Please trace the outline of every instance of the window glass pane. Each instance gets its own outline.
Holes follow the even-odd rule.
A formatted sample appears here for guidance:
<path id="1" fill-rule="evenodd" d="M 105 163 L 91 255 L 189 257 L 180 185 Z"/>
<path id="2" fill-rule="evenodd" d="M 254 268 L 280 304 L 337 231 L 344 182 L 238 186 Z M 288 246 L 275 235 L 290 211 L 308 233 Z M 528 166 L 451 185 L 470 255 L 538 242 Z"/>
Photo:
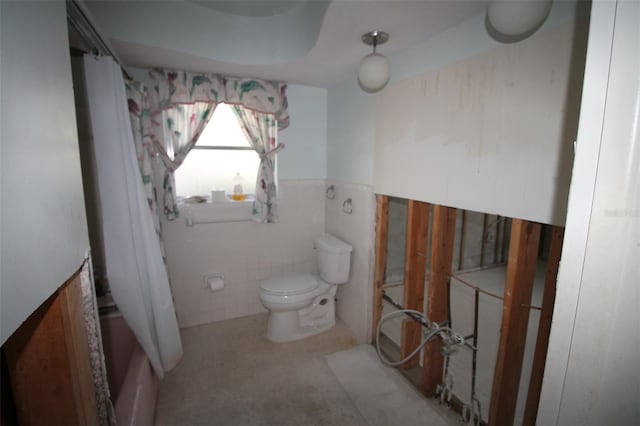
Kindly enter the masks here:
<path id="1" fill-rule="evenodd" d="M 243 179 L 243 190 L 245 194 L 255 194 L 255 185 L 259 163 L 259 157 L 255 151 L 233 150 L 210 150 L 192 149 L 181 166 L 175 172 L 176 195 L 181 196 L 191 196 L 195 195 L 208 196 L 213 189 L 224 189 L 227 195 L 233 194 L 234 176 L 239 172 Z"/>
<path id="2" fill-rule="evenodd" d="M 229 105 L 225 104 L 219 104 L 214 112 L 212 117 L 197 141 L 196 146 L 237 146 L 250 147 L 250 145 L 241 129 L 235 114 Z"/>

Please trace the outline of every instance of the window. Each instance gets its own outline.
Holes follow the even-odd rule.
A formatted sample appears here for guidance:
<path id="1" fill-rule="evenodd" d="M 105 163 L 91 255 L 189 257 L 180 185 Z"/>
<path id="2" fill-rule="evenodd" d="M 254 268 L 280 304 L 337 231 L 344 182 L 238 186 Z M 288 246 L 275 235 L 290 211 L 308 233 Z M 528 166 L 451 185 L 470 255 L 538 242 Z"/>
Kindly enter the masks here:
<path id="1" fill-rule="evenodd" d="M 234 178 L 238 172 L 241 176 L 244 194 L 255 194 L 255 183 L 260 160 L 258 155 L 250 145 L 245 136 L 231 107 L 225 104 L 219 104 L 209 122 L 195 145 L 189 153 L 183 163 L 175 172 L 176 195 L 180 197 L 197 196 L 208 196 L 213 189 L 224 189 L 228 197 L 233 193 Z"/>

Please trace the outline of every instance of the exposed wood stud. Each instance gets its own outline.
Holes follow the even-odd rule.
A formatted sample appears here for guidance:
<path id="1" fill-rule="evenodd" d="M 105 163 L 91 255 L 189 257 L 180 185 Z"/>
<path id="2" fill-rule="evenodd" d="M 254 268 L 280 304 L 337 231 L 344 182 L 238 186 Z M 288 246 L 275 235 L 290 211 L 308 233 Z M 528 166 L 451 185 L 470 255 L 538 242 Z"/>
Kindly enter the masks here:
<path id="1" fill-rule="evenodd" d="M 494 243 L 493 264 L 494 264 L 498 263 L 499 241 L 500 243 L 501 233 L 501 226 L 500 228 L 501 217 L 498 215 L 496 215 L 495 226 L 496 229 L 493 241 Z"/>
<path id="2" fill-rule="evenodd" d="M 424 254 L 427 250 L 427 241 L 429 222 L 430 204 L 409 199 L 408 204 L 406 245 L 405 256 L 404 299 L 403 305 L 407 309 L 411 309 L 422 312 L 424 308 L 424 292 L 427 261 L 426 256 L 420 256 L 420 252 Z M 401 353 L 402 357 L 406 357 L 417 348 L 421 340 L 421 325 L 413 320 L 408 319 L 403 321 L 402 328 Z M 403 364 L 403 368 L 410 368 L 418 364 L 419 356 L 417 355 Z"/>
<path id="3" fill-rule="evenodd" d="M 540 224 L 519 219 L 513 219 L 512 224 L 503 309 L 500 340 L 494 374 L 489 414 L 489 426 L 512 425 L 514 419 L 529 318 L 529 310 L 522 305 L 530 305 L 535 274 L 539 241 L 541 228 Z"/>
<path id="4" fill-rule="evenodd" d="M 466 210 L 461 210 L 461 229 L 460 236 L 459 253 L 458 266 L 458 270 L 463 270 L 464 266 L 465 241 L 466 233 Z"/>
<path id="5" fill-rule="evenodd" d="M 433 215 L 433 224 L 431 248 L 431 257 L 430 272 L 427 302 L 427 316 L 431 322 L 442 323 L 448 320 L 448 286 L 452 267 L 456 220 L 456 209 L 443 206 L 435 205 Z M 432 339 L 425 347 L 423 358 L 423 391 L 430 396 L 435 394 L 438 385 L 441 381 L 444 365 L 444 360 L 440 352 L 441 344 L 440 339 Z"/>
<path id="6" fill-rule="evenodd" d="M 541 312 L 539 321 L 538 330 L 529 386 L 523 421 L 523 425 L 527 426 L 531 426 L 535 425 L 536 421 L 543 376 L 545 367 L 556 291 L 556 283 L 558 270 L 562 248 L 564 229 L 555 225 L 551 231 L 551 238 L 545 278 Z"/>
<path id="7" fill-rule="evenodd" d="M 481 267 L 484 266 L 485 261 L 486 245 L 487 240 L 488 222 L 488 214 L 484 213 L 486 214 L 483 214 L 483 228 L 481 242 L 480 264 Z"/>
<path id="8" fill-rule="evenodd" d="M 508 230 L 508 225 L 509 219 L 505 218 L 502 224 L 502 229 L 501 250 L 501 263 L 505 262 L 506 257 L 506 253 L 508 245 L 507 243 L 509 235 Z"/>
<path id="9" fill-rule="evenodd" d="M 384 195 L 377 195 L 376 219 L 375 232 L 375 250 L 373 306 L 372 323 L 372 336 L 371 340 L 375 345 L 376 339 L 376 330 L 382 314 L 383 305 L 382 294 L 386 274 L 387 252 L 389 213 L 389 197 Z"/>

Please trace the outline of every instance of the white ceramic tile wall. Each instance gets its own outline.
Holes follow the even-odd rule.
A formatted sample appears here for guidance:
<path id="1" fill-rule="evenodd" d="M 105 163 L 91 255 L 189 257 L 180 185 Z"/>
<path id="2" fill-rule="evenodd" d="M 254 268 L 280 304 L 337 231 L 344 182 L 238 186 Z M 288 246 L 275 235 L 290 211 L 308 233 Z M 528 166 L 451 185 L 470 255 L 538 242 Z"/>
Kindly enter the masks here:
<path id="1" fill-rule="evenodd" d="M 339 286 L 337 294 L 337 314 L 350 328 L 359 342 L 365 342 L 369 340 L 369 333 L 371 318 L 372 294 L 372 268 L 375 209 L 375 198 L 370 186 L 344 183 L 328 180 L 327 185 L 335 185 L 335 200 L 326 200 L 325 227 L 326 232 L 334 235 L 344 240 L 353 246 L 350 277 L 349 283 Z M 348 214 L 343 211 L 343 204 L 349 197 L 352 201 L 352 213 Z"/>
<path id="2" fill-rule="evenodd" d="M 259 280 L 294 272 L 316 272 L 316 265 L 313 247 L 313 239 L 324 232 L 325 216 L 324 180 L 280 180 L 279 203 L 280 222 L 276 224 L 259 224 L 251 222 L 200 224 L 187 228 L 184 218 L 163 223 L 169 270 L 179 324 L 184 327 L 265 312 L 259 300 Z M 204 280 L 206 276 L 215 273 L 224 273 L 225 288 L 221 291 L 213 292 L 206 288 Z"/>

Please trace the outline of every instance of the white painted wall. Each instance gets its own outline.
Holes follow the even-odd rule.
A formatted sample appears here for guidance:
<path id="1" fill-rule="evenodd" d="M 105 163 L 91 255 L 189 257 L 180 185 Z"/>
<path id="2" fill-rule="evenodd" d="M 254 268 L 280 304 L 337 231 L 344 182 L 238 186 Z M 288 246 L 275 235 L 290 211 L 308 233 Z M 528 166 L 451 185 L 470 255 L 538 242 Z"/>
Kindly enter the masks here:
<path id="1" fill-rule="evenodd" d="M 278 176 L 282 179 L 324 179 L 326 175 L 326 159 L 327 151 L 326 147 L 327 133 L 327 89 L 296 85 L 289 85 L 287 89 L 287 96 L 291 120 L 289 126 L 278 135 L 279 142 L 285 143 L 285 149 L 278 154 Z"/>
<path id="2" fill-rule="evenodd" d="M 575 45 L 583 53 L 584 45 L 574 42 L 574 26 L 570 23 L 551 30 L 542 31 L 519 43 L 501 46 L 452 64 L 391 85 L 377 97 L 374 178 L 374 192 L 472 210 L 560 225 L 564 223 L 573 145 L 576 129 L 582 65 L 581 58 L 571 55 Z M 572 70 L 572 58 L 577 64 L 577 71 Z"/>
<path id="3" fill-rule="evenodd" d="M 570 193 L 565 236 L 557 286 L 557 293 L 547 363 L 538 415 L 538 424 L 627 425 L 637 424 L 640 414 L 640 325 L 638 284 L 640 251 L 640 198 L 637 191 L 640 178 L 640 49 L 640 3 L 633 1 L 597 1 L 593 4 L 576 156 Z"/>
<path id="4" fill-rule="evenodd" d="M 369 185 L 373 184 L 375 128 L 375 100 L 385 89 L 377 95 L 367 94 L 358 87 L 355 68 L 352 78 L 328 89 L 327 142 L 327 178 L 341 181 Z M 501 45 L 488 35 L 485 26 L 485 15 L 481 14 L 443 32 L 436 36 L 409 49 L 388 55 L 392 68 L 390 84 L 421 74 L 476 55 Z M 539 31 L 543 32 L 554 28 L 573 19 L 575 14 L 576 1 L 555 1 L 549 16 Z M 383 45 L 378 50 L 385 54 Z"/>
<path id="5" fill-rule="evenodd" d="M 81 177 L 66 20 L 65 2 L 0 2 L 1 66 L 0 79 L 1 95 L 1 223 L 0 344 L 4 342 L 27 317 L 80 267 L 89 247 Z"/>
<path id="6" fill-rule="evenodd" d="M 354 69 L 354 79 L 328 89 L 327 104 L 327 178 L 344 182 L 367 185 L 372 184 L 373 174 L 373 143 L 375 139 L 375 127 L 373 98 L 361 90 L 357 84 Z"/>

